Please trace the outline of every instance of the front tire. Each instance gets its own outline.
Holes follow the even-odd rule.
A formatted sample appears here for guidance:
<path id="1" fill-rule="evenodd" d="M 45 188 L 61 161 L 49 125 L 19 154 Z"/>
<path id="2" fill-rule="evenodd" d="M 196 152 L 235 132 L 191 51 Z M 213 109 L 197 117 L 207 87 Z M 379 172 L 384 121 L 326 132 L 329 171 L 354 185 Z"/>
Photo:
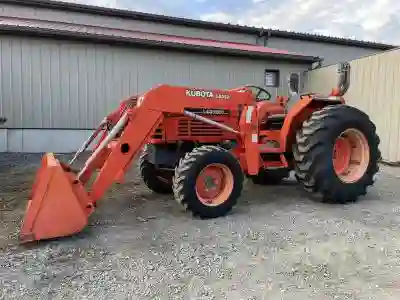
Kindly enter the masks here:
<path id="1" fill-rule="evenodd" d="M 376 133 L 376 128 L 367 115 L 356 108 L 345 105 L 336 105 L 326 107 L 313 113 L 307 121 L 303 122 L 303 127 L 297 132 L 296 142 L 293 146 L 295 176 L 302 186 L 309 192 L 318 194 L 323 202 L 343 203 L 356 201 L 359 196 L 366 194 L 367 187 L 374 184 L 374 175 L 378 172 L 380 155 L 379 146 L 380 140 Z"/>
<path id="2" fill-rule="evenodd" d="M 155 165 L 149 162 L 147 158 L 148 154 L 148 149 L 146 144 L 139 158 L 139 164 L 140 174 L 143 181 L 149 189 L 156 193 L 161 194 L 172 194 L 172 175 L 157 169 Z"/>
<path id="3" fill-rule="evenodd" d="M 241 194 L 243 186 L 244 175 L 237 159 L 229 152 L 221 147 L 213 146 L 201 146 L 186 154 L 180 161 L 175 170 L 175 174 L 173 180 L 173 190 L 176 201 L 188 211 L 192 212 L 193 216 L 204 219 L 215 218 L 224 216 L 232 210 Z M 208 188 L 209 179 L 214 182 L 216 186 Z"/>

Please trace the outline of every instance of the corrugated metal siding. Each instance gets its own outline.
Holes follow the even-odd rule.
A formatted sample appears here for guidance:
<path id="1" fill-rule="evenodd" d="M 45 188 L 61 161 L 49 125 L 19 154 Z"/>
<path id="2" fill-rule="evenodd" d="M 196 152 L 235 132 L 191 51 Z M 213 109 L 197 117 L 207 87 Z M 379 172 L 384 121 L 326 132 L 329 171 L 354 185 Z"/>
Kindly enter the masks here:
<path id="1" fill-rule="evenodd" d="M 59 22 L 65 22 L 84 25 L 91 25 L 119 29 L 134 30 L 155 33 L 177 35 L 190 37 L 212 39 L 224 41 L 237 42 L 256 44 L 256 36 L 245 34 L 225 32 L 213 30 L 192 28 L 165 24 L 161 24 L 153 22 L 148 22 L 109 17 L 105 16 L 84 14 L 85 13 L 59 11 L 40 8 L 36 8 L 5 4 L 0 4 L 0 16 L 9 17 L 16 17 Z"/>
<path id="2" fill-rule="evenodd" d="M 93 128 L 110 110 L 115 109 L 118 102 L 129 95 L 141 93 L 161 83 L 209 88 L 230 88 L 249 83 L 263 85 L 265 68 L 281 69 L 281 88 L 270 91 L 274 94 L 287 94 L 286 79 L 290 72 L 303 72 L 310 66 L 306 65 L 280 64 L 247 59 L 234 59 L 226 57 L 162 51 L 68 42 L 7 36 L 0 36 L 1 82 L 1 115 L 8 116 L 7 128 Z"/>
<path id="3" fill-rule="evenodd" d="M 324 58 L 323 65 L 325 66 L 336 63 L 340 61 L 346 60 L 346 61 L 355 59 L 380 52 L 380 50 L 357 47 L 348 46 L 331 44 L 319 42 L 304 41 L 271 37 L 268 40 L 267 46 L 272 48 L 283 49 L 313 56 L 318 56 Z"/>
<path id="4" fill-rule="evenodd" d="M 381 145 L 382 155 L 385 160 L 393 162 L 400 162 L 400 86 L 397 84 L 400 78 L 400 50 L 395 50 L 351 61 L 351 85 L 345 97 L 348 103 L 366 112 L 376 124 L 378 133 L 381 139 Z M 305 89 L 308 91 L 314 91 L 324 93 L 329 92 L 336 82 L 336 73 L 337 65 L 333 65 L 308 72 L 307 73 L 307 81 Z"/>

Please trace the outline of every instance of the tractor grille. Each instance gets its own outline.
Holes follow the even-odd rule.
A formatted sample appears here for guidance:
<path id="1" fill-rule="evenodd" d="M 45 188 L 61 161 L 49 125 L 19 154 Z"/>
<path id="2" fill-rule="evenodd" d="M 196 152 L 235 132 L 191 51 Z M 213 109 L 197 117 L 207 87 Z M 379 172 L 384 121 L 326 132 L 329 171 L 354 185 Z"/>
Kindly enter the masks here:
<path id="1" fill-rule="evenodd" d="M 178 136 L 180 137 L 195 136 L 222 136 L 223 134 L 222 130 L 213 126 L 209 125 L 197 120 L 193 120 L 183 119 L 184 120 L 179 120 L 178 125 Z M 222 121 L 216 121 L 220 123 Z"/>

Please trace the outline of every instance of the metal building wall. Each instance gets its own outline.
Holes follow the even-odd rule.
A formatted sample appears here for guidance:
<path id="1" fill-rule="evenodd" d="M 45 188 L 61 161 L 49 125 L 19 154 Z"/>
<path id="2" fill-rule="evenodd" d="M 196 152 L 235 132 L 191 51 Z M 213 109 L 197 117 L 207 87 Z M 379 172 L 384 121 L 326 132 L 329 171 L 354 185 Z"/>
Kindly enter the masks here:
<path id="1" fill-rule="evenodd" d="M 371 119 L 375 122 L 381 141 L 381 149 L 383 159 L 390 162 L 400 162 L 400 156 L 400 87 L 397 83 L 400 78 L 400 50 L 393 50 L 351 61 L 351 79 L 350 87 L 345 97 L 349 104 L 358 108 L 370 115 Z M 307 72 L 306 79 L 305 90 L 326 93 L 335 85 L 337 65 L 332 65 L 322 68 Z"/>
<path id="2" fill-rule="evenodd" d="M 352 60 L 360 58 L 369 55 L 382 52 L 382 50 L 346 45 L 342 45 L 330 44 L 322 42 L 317 42 L 296 40 L 270 37 L 267 46 L 272 48 L 283 49 L 294 52 L 301 53 L 305 53 L 309 55 L 316 56 L 323 58 L 322 66 L 326 66 L 337 63 L 344 60 Z"/>
<path id="3" fill-rule="evenodd" d="M 280 94 L 287 95 L 286 80 L 290 72 L 302 73 L 310 66 L 305 64 L 282 63 L 227 57 L 147 49 L 143 49 L 51 40 L 8 36 L 0 36 L 0 113 L 8 118 L 6 125 L 8 129 L 7 145 L 2 145 L 0 136 L 0 147 L 9 149 L 30 148 L 26 139 L 28 132 L 31 139 L 38 136 L 48 142 L 60 135 L 72 134 L 67 131 L 93 129 L 109 111 L 115 109 L 121 99 L 133 94 L 141 93 L 161 83 L 209 88 L 230 88 L 249 83 L 263 85 L 265 68 L 280 69 L 281 87 L 271 91 L 273 95 Z M 56 130 L 63 130 L 62 133 L 50 136 L 45 135 L 43 129 Z M 11 140 L 18 140 L 17 146 L 10 146 Z M 169 102 L 174 99 L 164 99 Z"/>

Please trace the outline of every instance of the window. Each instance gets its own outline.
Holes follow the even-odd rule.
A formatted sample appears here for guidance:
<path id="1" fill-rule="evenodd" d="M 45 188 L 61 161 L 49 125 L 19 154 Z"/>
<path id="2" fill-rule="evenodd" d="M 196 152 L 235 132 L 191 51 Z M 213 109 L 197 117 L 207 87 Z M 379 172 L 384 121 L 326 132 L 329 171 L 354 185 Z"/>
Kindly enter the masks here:
<path id="1" fill-rule="evenodd" d="M 300 75 L 297 73 L 291 73 L 289 76 L 288 80 L 289 90 L 291 94 L 298 94 L 300 90 Z"/>
<path id="2" fill-rule="evenodd" d="M 268 87 L 279 87 L 279 81 L 280 83 L 279 76 L 279 70 L 265 70 L 265 86 Z"/>

